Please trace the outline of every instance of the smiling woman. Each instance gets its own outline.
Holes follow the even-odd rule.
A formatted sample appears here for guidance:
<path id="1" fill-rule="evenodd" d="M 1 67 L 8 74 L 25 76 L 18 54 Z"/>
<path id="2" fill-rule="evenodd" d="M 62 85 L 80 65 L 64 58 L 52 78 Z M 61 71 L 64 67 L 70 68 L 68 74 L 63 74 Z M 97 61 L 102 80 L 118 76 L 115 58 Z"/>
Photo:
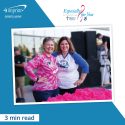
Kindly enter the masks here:
<path id="1" fill-rule="evenodd" d="M 58 43 L 58 51 L 52 54 L 56 57 L 59 70 L 57 75 L 59 79 L 58 83 L 60 92 L 61 96 L 62 95 L 67 92 L 70 93 L 74 93 L 77 87 L 78 86 L 83 83 L 86 77 L 89 72 L 89 66 L 87 62 L 77 53 L 76 54 L 75 49 L 72 42 L 69 37 L 64 36 L 62 37 L 61 37 Z M 82 72 L 79 78 L 78 66 L 80 66 L 82 68 Z"/>
<path id="2" fill-rule="evenodd" d="M 51 54 L 53 53 L 54 49 L 54 40 L 50 37 L 45 37 L 43 41 L 43 48 L 44 50 L 42 54 L 38 55 L 26 64 L 25 69 L 26 73 L 35 83 L 33 87 L 33 94 L 36 101 L 37 102 L 45 101 L 50 97 L 55 97 L 58 93 L 59 92 L 57 82 L 58 81 L 57 74 L 58 68 L 57 66 L 55 56 L 54 58 Z M 34 73 L 34 70 L 36 70 L 36 73 Z"/>
<path id="3" fill-rule="evenodd" d="M 54 50 L 54 42 L 53 41 L 55 40 L 50 37 L 46 37 L 43 41 L 43 47 L 44 51 L 49 55 L 47 56 L 50 56 Z"/>

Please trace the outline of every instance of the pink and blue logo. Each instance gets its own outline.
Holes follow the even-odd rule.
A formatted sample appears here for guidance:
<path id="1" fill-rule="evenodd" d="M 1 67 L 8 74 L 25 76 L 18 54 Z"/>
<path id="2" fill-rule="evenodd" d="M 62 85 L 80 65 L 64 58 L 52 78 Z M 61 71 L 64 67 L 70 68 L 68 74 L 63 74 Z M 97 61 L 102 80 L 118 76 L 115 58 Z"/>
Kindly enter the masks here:
<path id="1" fill-rule="evenodd" d="M 67 21 L 74 21 L 78 20 L 80 22 L 87 21 L 89 18 L 94 16 L 94 13 L 93 13 L 89 11 L 88 12 L 86 6 L 82 4 L 80 8 L 81 9 L 64 9 L 63 14 L 65 17 Z"/>

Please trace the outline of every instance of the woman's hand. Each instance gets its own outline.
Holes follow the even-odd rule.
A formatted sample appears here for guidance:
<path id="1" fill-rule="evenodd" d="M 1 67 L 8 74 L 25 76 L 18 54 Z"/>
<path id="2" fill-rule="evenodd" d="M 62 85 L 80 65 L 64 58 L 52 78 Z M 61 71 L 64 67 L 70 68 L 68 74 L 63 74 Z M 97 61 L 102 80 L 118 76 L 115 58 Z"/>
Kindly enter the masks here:
<path id="1" fill-rule="evenodd" d="M 81 85 L 83 83 L 87 75 L 87 73 L 82 73 L 79 80 L 78 80 L 73 84 L 78 86 Z"/>
<path id="2" fill-rule="evenodd" d="M 80 79 L 78 80 L 73 84 L 77 86 L 78 86 L 82 84 L 83 82 L 84 81 Z"/>
<path id="3" fill-rule="evenodd" d="M 47 82 L 48 81 L 46 77 L 40 77 L 38 81 L 37 80 L 38 84 L 40 82 Z"/>

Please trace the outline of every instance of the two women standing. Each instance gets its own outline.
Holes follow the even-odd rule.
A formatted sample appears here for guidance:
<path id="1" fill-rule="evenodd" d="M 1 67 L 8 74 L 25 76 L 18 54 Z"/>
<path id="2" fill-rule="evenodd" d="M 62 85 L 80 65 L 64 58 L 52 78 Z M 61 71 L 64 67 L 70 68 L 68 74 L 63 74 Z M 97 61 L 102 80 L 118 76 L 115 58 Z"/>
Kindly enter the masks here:
<path id="1" fill-rule="evenodd" d="M 46 101 L 49 97 L 53 97 L 59 94 L 64 94 L 65 92 L 74 93 L 77 86 L 84 82 L 85 79 L 88 72 L 89 72 L 89 68 L 88 64 L 80 55 L 76 53 L 72 43 L 70 39 L 68 37 L 64 37 L 60 38 L 58 45 L 58 51 L 53 53 L 54 49 L 54 40 L 50 37 L 48 37 L 43 40 L 43 44 L 44 52 L 40 55 L 36 56 L 33 60 L 29 61 L 25 67 L 25 70 L 27 74 L 35 83 L 33 87 L 33 93 L 34 97 L 37 102 Z M 79 78 L 78 66 L 79 66 L 82 68 L 82 72 Z M 34 68 L 35 69 L 37 70 L 35 74 L 34 72 Z"/>

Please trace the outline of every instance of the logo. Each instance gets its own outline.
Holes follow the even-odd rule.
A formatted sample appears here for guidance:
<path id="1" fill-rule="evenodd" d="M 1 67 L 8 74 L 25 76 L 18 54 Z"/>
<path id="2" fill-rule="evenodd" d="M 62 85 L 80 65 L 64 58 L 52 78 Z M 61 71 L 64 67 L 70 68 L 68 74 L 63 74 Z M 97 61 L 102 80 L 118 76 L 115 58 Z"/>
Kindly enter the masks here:
<path id="1" fill-rule="evenodd" d="M 64 15 L 66 20 L 69 21 L 77 21 L 81 22 L 86 21 L 91 17 L 95 16 L 94 15 L 93 13 L 87 10 L 86 6 L 82 4 L 80 8 L 79 10 L 79 8 L 73 9 L 64 9 L 63 14 Z"/>
<path id="2" fill-rule="evenodd" d="M 59 67 L 64 68 L 68 68 L 69 66 L 68 62 L 65 60 L 61 60 L 58 64 Z"/>
<path id="3" fill-rule="evenodd" d="M 9 8 L 4 8 L 3 10 L 5 14 L 5 18 L 21 18 L 22 16 L 23 11 L 24 12 L 27 7 L 27 5 L 15 5 L 17 6 L 7 7 Z"/>

